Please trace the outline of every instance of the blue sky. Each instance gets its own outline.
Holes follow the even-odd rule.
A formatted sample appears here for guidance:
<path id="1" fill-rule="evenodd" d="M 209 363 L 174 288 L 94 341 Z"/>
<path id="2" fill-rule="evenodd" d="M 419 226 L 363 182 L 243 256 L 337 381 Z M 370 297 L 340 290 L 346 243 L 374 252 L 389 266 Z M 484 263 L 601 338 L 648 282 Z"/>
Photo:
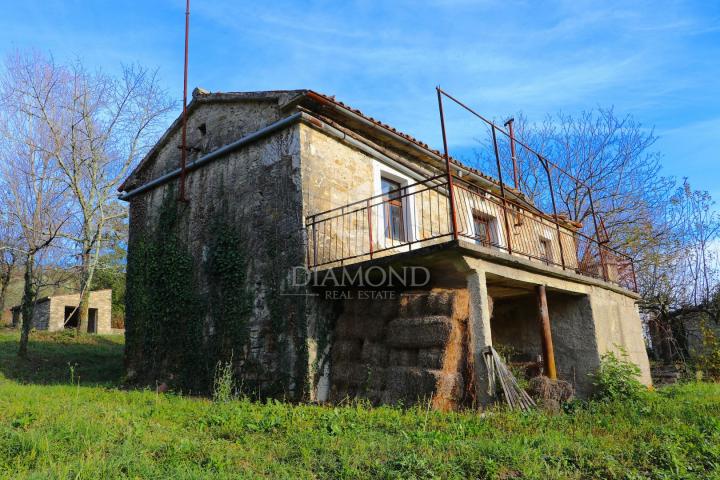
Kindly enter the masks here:
<path id="1" fill-rule="evenodd" d="M 720 201 L 720 1 L 618 2 L 551 1 L 491 2 L 487 0 L 251 2 L 223 0 L 192 0 L 190 85 L 225 91 L 308 88 L 330 94 L 437 147 L 440 141 L 434 86 L 438 84 L 497 120 L 522 110 L 531 121 L 560 110 L 570 113 L 599 106 L 614 106 L 618 114 L 631 114 L 661 137 L 655 147 L 663 153 L 664 175 L 688 176 L 696 187 L 709 190 Z M 33 47 L 52 52 L 60 60 L 81 57 L 86 63 L 112 72 L 121 63 L 138 62 L 158 69 L 165 85 L 179 99 L 182 91 L 182 55 L 184 0 L 108 1 L 0 1 L 0 54 L 15 48 Z M 473 124 L 451 114 L 451 143 L 458 148 L 471 142 Z"/>

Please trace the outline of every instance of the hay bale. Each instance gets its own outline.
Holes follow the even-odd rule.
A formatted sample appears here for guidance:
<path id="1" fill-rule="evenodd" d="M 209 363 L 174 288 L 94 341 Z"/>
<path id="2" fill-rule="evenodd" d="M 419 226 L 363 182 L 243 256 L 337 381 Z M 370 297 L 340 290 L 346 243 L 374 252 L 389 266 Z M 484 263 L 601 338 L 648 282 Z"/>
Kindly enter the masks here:
<path id="1" fill-rule="evenodd" d="M 367 339 L 380 340 L 384 337 L 386 320 L 382 317 L 378 316 L 362 315 L 354 315 L 349 313 L 345 313 L 339 317 L 335 325 L 334 334 L 335 338 L 351 340 L 351 339 L 362 340 Z"/>
<path id="2" fill-rule="evenodd" d="M 363 344 L 362 340 L 353 339 L 351 340 L 345 340 L 339 339 L 334 341 L 331 350 L 332 363 L 349 362 L 360 362 L 362 353 Z"/>
<path id="3" fill-rule="evenodd" d="M 366 339 L 362 346 L 361 358 L 363 363 L 373 365 L 386 365 L 388 357 L 388 348 L 383 343 L 370 341 Z"/>
<path id="4" fill-rule="evenodd" d="M 533 378 L 529 381 L 528 392 L 533 398 L 543 404 L 557 406 L 574 398 L 574 388 L 570 383 L 562 380 L 552 380 L 545 376 L 538 376 Z"/>
<path id="5" fill-rule="evenodd" d="M 386 340 L 389 346 L 400 348 L 417 348 L 444 347 L 450 338 L 454 326 L 452 320 L 446 316 L 423 316 L 425 317 L 403 318 L 394 320 L 388 324 L 387 329 Z"/>
<path id="6" fill-rule="evenodd" d="M 422 400 L 431 398 L 435 393 L 440 380 L 449 381 L 443 377 L 448 375 L 438 370 L 430 370 L 412 367 L 390 367 L 386 369 L 386 388 L 383 395 L 383 403 L 396 404 L 401 402 L 405 405 L 412 405 Z"/>
<path id="7" fill-rule="evenodd" d="M 417 360 L 418 366 L 431 369 L 442 369 L 445 357 L 446 349 L 438 347 L 432 347 L 434 348 L 420 349 L 418 351 Z"/>
<path id="8" fill-rule="evenodd" d="M 399 316 L 404 318 L 415 317 L 426 315 L 437 315 L 452 316 L 454 308 L 456 293 L 452 290 L 445 290 L 437 289 L 432 291 L 418 292 L 412 292 L 401 297 L 400 302 Z"/>
<path id="9" fill-rule="evenodd" d="M 393 349 L 389 351 L 388 362 L 388 366 L 397 366 L 412 367 L 417 366 L 418 362 L 418 353 L 417 349 Z"/>

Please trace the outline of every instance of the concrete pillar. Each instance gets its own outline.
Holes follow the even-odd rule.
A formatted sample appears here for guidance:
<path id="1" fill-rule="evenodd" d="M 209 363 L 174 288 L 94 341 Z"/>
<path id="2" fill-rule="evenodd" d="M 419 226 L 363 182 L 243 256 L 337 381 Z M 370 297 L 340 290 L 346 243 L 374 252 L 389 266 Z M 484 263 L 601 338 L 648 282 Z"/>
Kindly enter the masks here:
<path id="1" fill-rule="evenodd" d="M 488 298 L 485 271 L 480 270 L 472 270 L 467 275 L 467 286 L 469 294 L 469 314 L 468 327 L 470 348 L 469 352 L 472 357 L 474 376 L 476 400 L 481 407 L 493 402 L 493 398 L 488 392 L 488 373 L 483 356 L 484 348 L 492 345 L 491 326 L 490 322 L 491 314 L 491 306 Z"/>

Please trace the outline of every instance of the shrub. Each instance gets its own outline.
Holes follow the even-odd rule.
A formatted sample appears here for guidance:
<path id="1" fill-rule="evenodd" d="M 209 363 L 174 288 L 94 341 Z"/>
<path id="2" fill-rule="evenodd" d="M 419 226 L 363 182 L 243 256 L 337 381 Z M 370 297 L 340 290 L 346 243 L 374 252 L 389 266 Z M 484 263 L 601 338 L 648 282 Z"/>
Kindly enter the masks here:
<path id="1" fill-rule="evenodd" d="M 645 389 L 639 380 L 641 372 L 638 366 L 630 360 L 628 354 L 622 347 L 618 347 L 619 355 L 611 351 L 607 352 L 601 356 L 601 363 L 597 372 L 594 376 L 594 382 L 595 390 L 594 399 L 605 401 L 622 400 L 634 400 L 639 398 Z"/>
<path id="2" fill-rule="evenodd" d="M 216 366 L 214 379 L 213 392 L 213 399 L 215 402 L 226 403 L 236 398 L 235 385 L 232 361 L 233 360 L 226 362 L 219 361 Z"/>
<path id="3" fill-rule="evenodd" d="M 713 380 L 720 380 L 720 339 L 713 329 L 705 323 L 701 323 L 701 330 L 703 337 L 703 348 L 702 352 L 697 359 L 697 367 L 702 371 L 704 375 Z"/>

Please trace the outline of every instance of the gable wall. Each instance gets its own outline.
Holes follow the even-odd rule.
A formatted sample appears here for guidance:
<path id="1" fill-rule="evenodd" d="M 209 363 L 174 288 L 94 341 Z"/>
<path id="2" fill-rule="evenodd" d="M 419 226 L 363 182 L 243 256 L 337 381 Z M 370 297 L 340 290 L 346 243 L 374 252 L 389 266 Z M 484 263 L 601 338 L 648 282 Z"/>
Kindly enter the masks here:
<path id="1" fill-rule="evenodd" d="M 256 131 L 265 126 L 281 118 L 276 99 L 261 101 L 200 103 L 194 107 L 188 118 L 187 131 L 187 146 L 195 150 L 188 152 L 188 163 L 201 156 Z M 168 138 L 164 145 L 147 162 L 132 185 L 138 186 L 180 167 L 181 128 L 177 128 Z M 204 124 L 207 132 L 203 135 L 199 127 Z"/>
<path id="2" fill-rule="evenodd" d="M 183 336 L 193 347 L 169 348 L 162 337 L 193 330 L 197 318 L 169 318 L 160 320 L 162 325 L 148 325 L 149 312 L 140 307 L 143 296 L 150 292 L 151 303 L 181 301 L 185 299 L 156 299 L 151 293 L 160 286 L 129 280 L 126 320 L 126 363 L 129 376 L 138 383 L 151 384 L 163 381 L 206 391 L 211 387 L 213 370 L 218 360 L 232 359 L 237 376 L 251 395 L 301 396 L 305 394 L 304 374 L 306 367 L 304 297 L 282 295 L 288 287 L 288 274 L 293 266 L 305 264 L 301 218 L 299 134 L 297 124 L 219 158 L 188 174 L 186 184 L 188 203 L 176 203 L 178 179 L 130 199 L 130 242 L 128 262 L 128 278 L 141 278 L 148 262 L 137 256 L 142 242 L 156 238 L 160 217 L 167 208 L 174 209 L 177 219 L 171 232 L 191 257 L 192 278 L 176 280 L 192 282 L 191 294 L 202 305 L 199 346 Z M 250 318 L 226 318 L 218 309 L 210 270 L 217 225 L 232 229 L 239 236 L 235 250 L 244 260 L 243 284 L 235 285 L 223 296 L 249 302 Z M 264 126 L 275 119 L 276 109 L 263 102 L 254 106 L 221 104 L 204 106 L 193 113 L 190 130 L 205 122 L 211 135 L 214 122 L 224 121 L 228 126 L 223 138 L 231 142 Z M 247 343 L 227 346 L 227 356 L 218 357 L 224 329 L 238 327 L 247 330 Z M 162 160 L 153 171 L 159 173 L 178 162 L 179 152 L 170 141 L 157 155 Z M 197 352 L 183 352 L 184 348 L 204 351 L 183 374 L 178 362 Z"/>

